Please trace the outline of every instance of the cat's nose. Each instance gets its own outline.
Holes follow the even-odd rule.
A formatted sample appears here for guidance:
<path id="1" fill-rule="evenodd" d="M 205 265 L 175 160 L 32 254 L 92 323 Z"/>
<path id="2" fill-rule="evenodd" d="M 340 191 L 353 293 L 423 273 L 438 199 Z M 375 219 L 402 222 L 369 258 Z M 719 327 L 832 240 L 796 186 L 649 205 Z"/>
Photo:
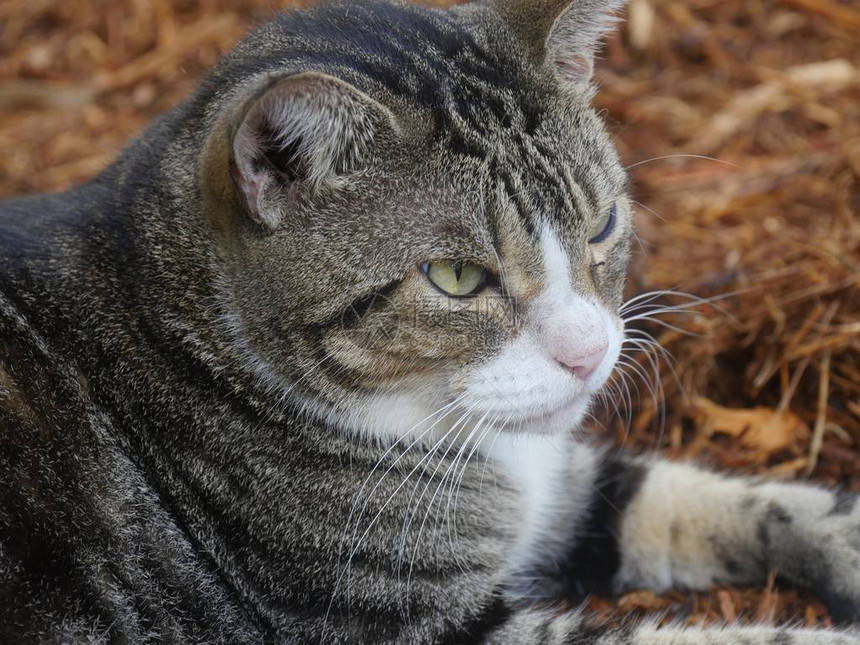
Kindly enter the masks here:
<path id="1" fill-rule="evenodd" d="M 601 364 L 608 350 L 608 343 L 602 343 L 598 346 L 592 347 L 585 351 L 580 347 L 572 346 L 563 351 L 556 354 L 555 358 L 557 362 L 570 371 L 581 380 L 586 381 L 597 369 Z"/>

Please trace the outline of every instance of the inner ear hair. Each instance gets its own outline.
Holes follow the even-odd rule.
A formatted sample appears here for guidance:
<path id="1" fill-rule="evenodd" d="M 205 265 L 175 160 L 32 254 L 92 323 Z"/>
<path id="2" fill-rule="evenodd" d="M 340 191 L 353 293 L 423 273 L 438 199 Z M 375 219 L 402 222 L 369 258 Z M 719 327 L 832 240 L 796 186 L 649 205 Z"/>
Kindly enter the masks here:
<path id="1" fill-rule="evenodd" d="M 248 101 L 232 140 L 230 168 L 239 193 L 250 217 L 270 230 L 277 229 L 290 210 L 301 188 L 316 191 L 326 188 L 341 189 L 349 182 L 350 174 L 359 169 L 378 129 L 386 122 L 393 124 L 393 116 L 388 109 L 348 83 L 321 73 L 310 72 L 292 75 L 275 81 Z"/>
<path id="2" fill-rule="evenodd" d="M 290 140 L 284 141 L 275 128 L 269 124 L 262 124 L 260 131 L 260 142 L 259 157 L 255 162 L 262 171 L 266 166 L 287 186 L 298 180 L 308 180 L 308 169 L 305 160 L 300 154 L 302 141 L 298 140 Z"/>

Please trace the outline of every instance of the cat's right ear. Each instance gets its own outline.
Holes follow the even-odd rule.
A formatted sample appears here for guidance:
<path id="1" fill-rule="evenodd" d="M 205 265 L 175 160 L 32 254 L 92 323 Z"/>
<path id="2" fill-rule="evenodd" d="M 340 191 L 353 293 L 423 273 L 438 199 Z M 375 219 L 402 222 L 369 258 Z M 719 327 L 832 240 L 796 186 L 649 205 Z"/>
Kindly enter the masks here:
<path id="1" fill-rule="evenodd" d="M 496 9 L 516 35 L 529 56 L 538 64 L 548 65 L 564 85 L 580 90 L 588 89 L 593 73 L 595 52 L 598 48 L 601 40 L 615 25 L 618 19 L 616 14 L 626 5 L 626 0 L 484 0 Z"/>
<path id="2" fill-rule="evenodd" d="M 230 169 L 235 184 L 249 216 L 269 230 L 276 230 L 289 212 L 300 188 L 316 191 L 328 188 L 343 188 L 350 180 L 351 175 L 360 170 L 370 145 L 380 129 L 394 127 L 394 117 L 388 109 L 348 83 L 322 73 L 302 73 L 275 81 L 246 101 L 241 110 L 232 137 Z"/>

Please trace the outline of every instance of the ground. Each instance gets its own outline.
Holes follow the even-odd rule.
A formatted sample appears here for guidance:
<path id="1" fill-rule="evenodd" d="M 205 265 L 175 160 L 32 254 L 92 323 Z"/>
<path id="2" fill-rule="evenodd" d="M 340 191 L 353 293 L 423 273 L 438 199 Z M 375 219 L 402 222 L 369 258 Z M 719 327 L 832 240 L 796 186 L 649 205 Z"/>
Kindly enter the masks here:
<path id="1" fill-rule="evenodd" d="M 668 328 L 647 320 L 635 321 L 674 355 L 673 366 L 660 359 L 660 377 L 648 385 L 629 368 L 630 404 L 623 395 L 620 415 L 602 414 L 603 427 L 592 431 L 613 434 L 631 450 L 657 450 L 672 458 L 690 458 L 733 471 L 816 481 L 860 491 L 860 142 L 860 3 L 850 0 L 633 0 L 621 31 L 610 39 L 598 65 L 599 102 L 633 178 L 639 233 L 629 296 L 651 290 L 675 289 L 718 301 L 694 308 L 695 314 L 660 314 Z M 223 51 L 274 9 L 299 6 L 294 2 L 262 0 L 114 0 L 108 3 L 79 0 L 4 0 L 0 12 L 0 197 L 62 188 L 96 174 L 145 123 L 183 99 Z M 825 610 L 813 597 L 771 584 L 764 590 L 721 589 L 707 594 L 629 594 L 615 601 L 594 598 L 591 605 L 604 615 L 635 610 L 698 623 L 726 620 L 830 624 Z M 652 355 L 639 352 L 629 356 L 650 375 Z M 659 303 L 679 305 L 690 301 L 666 295 Z"/>

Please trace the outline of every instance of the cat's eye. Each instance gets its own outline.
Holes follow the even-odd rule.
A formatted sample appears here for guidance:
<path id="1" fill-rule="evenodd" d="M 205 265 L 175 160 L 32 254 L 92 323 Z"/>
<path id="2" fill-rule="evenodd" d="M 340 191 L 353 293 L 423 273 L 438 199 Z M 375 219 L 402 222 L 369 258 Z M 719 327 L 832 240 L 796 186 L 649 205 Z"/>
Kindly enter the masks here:
<path id="1" fill-rule="evenodd" d="M 434 286 L 447 295 L 453 297 L 467 297 L 475 294 L 486 284 L 488 273 L 482 266 L 468 261 L 454 261 L 442 260 L 427 262 L 422 267 L 423 271 Z"/>
<path id="2" fill-rule="evenodd" d="M 614 203 L 611 208 L 607 211 L 597 220 L 589 231 L 589 244 L 595 244 L 605 241 L 613 231 L 615 224 L 617 212 L 617 207 Z"/>

